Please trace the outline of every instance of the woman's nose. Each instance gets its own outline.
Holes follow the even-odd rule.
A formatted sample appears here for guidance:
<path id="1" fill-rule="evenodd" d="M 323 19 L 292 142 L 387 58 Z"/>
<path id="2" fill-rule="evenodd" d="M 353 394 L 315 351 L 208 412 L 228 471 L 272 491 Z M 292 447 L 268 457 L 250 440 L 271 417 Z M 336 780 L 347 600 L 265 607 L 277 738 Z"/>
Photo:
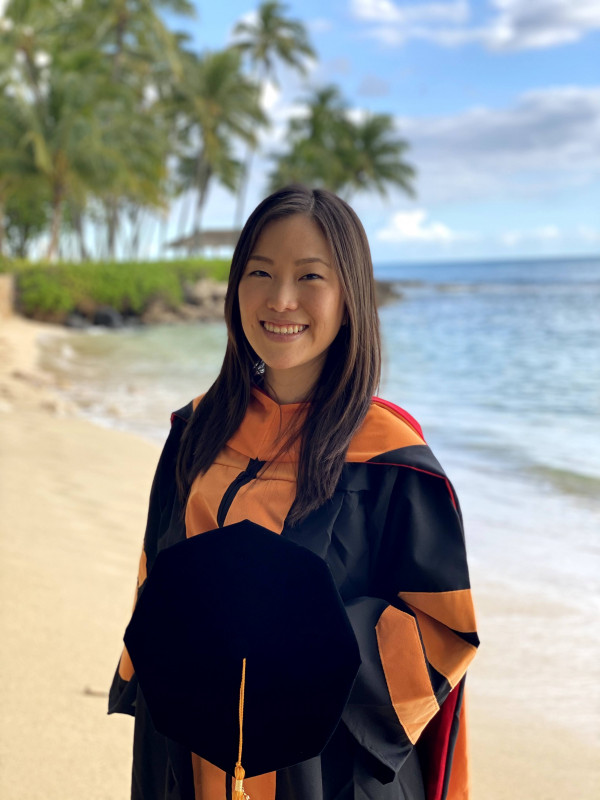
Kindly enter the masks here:
<path id="1" fill-rule="evenodd" d="M 297 292 L 294 284 L 286 281 L 280 281 L 274 280 L 271 284 L 267 303 L 268 307 L 273 310 L 279 312 L 287 310 L 294 310 L 298 305 Z"/>

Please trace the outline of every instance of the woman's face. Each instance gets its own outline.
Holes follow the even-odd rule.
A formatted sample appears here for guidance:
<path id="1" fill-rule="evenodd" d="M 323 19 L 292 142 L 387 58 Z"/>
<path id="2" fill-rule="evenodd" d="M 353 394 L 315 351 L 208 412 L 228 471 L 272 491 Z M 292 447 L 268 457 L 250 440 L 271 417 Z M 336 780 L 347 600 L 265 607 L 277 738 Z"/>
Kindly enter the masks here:
<path id="1" fill-rule="evenodd" d="M 279 403 L 297 402 L 305 397 L 319 377 L 329 347 L 337 335 L 343 320 L 345 309 L 341 287 L 330 246 L 315 221 L 298 213 L 269 223 L 262 231 L 249 258 L 238 288 L 238 296 L 242 326 L 249 343 L 265 364 L 265 382 Z"/>

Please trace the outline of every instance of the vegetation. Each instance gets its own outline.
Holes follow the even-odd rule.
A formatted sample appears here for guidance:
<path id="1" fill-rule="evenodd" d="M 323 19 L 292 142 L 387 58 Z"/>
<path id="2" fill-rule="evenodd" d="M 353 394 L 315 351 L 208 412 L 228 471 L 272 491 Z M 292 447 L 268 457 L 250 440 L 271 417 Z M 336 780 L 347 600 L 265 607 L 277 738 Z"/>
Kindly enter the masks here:
<path id="1" fill-rule="evenodd" d="M 235 47 L 248 59 L 254 79 L 261 86 L 267 79 L 278 85 L 276 65 L 282 63 L 302 74 L 306 74 L 306 58 L 316 59 L 316 54 L 301 23 L 287 18 L 285 6 L 276 0 L 267 0 L 258 7 L 255 21 L 240 21 L 234 28 Z M 242 172 L 235 219 L 236 228 L 241 226 L 243 220 L 246 191 L 256 143 L 250 141 Z"/>
<path id="2" fill-rule="evenodd" d="M 3 267 L 15 273 L 19 307 L 25 315 L 38 319 L 63 322 L 69 313 L 74 312 L 91 317 L 100 306 L 107 306 L 124 315 L 141 316 L 153 300 L 161 300 L 169 307 L 176 309 L 184 302 L 184 285 L 206 277 L 221 281 L 226 279 L 229 267 L 228 260 L 194 260 L 141 263 L 114 263 L 97 262 L 86 264 L 31 264 L 27 262 L 13 262 Z"/>
<path id="3" fill-rule="evenodd" d="M 194 14 L 194 3 L 181 0 L 8 0 L 0 24 L 0 256 L 25 259 L 43 244 L 47 261 L 65 260 L 65 253 L 76 253 L 81 261 L 100 259 L 110 263 L 127 254 L 136 260 L 143 242 L 143 232 L 181 198 L 180 236 L 199 232 L 211 188 L 217 182 L 238 197 L 237 215 L 240 222 L 251 160 L 269 120 L 259 99 L 265 79 L 276 83 L 280 64 L 304 74 L 309 59 L 317 58 L 304 26 L 290 17 L 284 2 L 264 0 L 253 17 L 235 25 L 232 46 L 221 50 L 194 52 L 188 38 L 167 28 L 162 13 Z M 349 196 L 356 192 L 374 190 L 384 195 L 391 186 L 411 192 L 413 171 L 404 161 L 406 143 L 398 137 L 391 116 L 352 114 L 335 86 L 314 90 L 306 102 L 307 115 L 291 122 L 283 151 L 266 155 L 272 160 L 271 187 L 292 180 L 322 185 Z M 56 287 L 57 303 L 66 302 L 64 291 Z"/>
<path id="4" fill-rule="evenodd" d="M 303 117 L 290 119 L 286 140 L 290 149 L 276 158 L 276 165 L 270 177 L 270 188 L 274 189 L 286 183 L 297 181 L 325 187 L 347 198 L 358 191 L 375 191 L 385 197 L 390 186 L 396 186 L 411 194 L 414 171 L 403 159 L 408 144 L 395 133 L 392 117 L 384 114 L 368 114 L 357 122 L 350 115 L 345 102 L 335 86 L 328 86 L 315 91 L 306 101 L 307 114 Z"/>

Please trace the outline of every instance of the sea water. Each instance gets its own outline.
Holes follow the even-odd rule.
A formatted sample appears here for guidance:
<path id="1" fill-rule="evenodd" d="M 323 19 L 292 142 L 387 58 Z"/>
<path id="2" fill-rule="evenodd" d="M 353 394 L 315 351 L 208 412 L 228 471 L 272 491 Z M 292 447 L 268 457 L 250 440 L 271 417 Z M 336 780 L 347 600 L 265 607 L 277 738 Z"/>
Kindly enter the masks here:
<path id="1" fill-rule="evenodd" d="M 457 488 L 463 509 L 475 593 L 495 597 L 493 607 L 482 617 L 484 650 L 497 668 L 487 670 L 485 693 L 496 692 L 502 707 L 515 703 L 561 721 L 588 739 L 599 736 L 598 664 L 600 657 L 598 617 L 600 570 L 600 259 L 437 264 L 377 264 L 377 277 L 397 284 L 402 298 L 380 309 L 385 360 L 380 395 L 407 409 L 421 424 L 426 438 Z M 227 339 L 223 322 L 191 325 L 143 327 L 113 332 L 96 330 L 49 341 L 44 349 L 44 365 L 58 374 L 67 392 L 90 419 L 162 442 L 168 432 L 170 412 L 206 390 L 218 372 Z"/>

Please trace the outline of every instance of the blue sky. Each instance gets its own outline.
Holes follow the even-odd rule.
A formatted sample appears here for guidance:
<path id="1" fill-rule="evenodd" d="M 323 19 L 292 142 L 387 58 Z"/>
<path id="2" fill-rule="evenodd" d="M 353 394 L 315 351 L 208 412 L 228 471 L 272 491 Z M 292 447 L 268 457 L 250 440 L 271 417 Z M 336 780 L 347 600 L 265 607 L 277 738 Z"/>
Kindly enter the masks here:
<path id="1" fill-rule="evenodd" d="M 400 134 L 411 143 L 407 158 L 418 171 L 415 200 L 393 190 L 385 201 L 375 195 L 356 195 L 350 200 L 365 224 L 376 262 L 596 254 L 600 251 L 600 0 L 350 0 L 287 2 L 288 15 L 305 23 L 319 58 L 304 79 L 282 68 L 278 71 L 279 89 L 265 86 L 264 101 L 275 123 L 262 139 L 266 153 L 281 146 L 285 125 L 291 114 L 302 114 L 302 100 L 310 89 L 333 81 L 340 86 L 353 111 L 392 113 Z M 198 17 L 180 24 L 192 35 L 196 49 L 217 49 L 229 43 L 234 22 L 252 13 L 257 4 L 242 0 L 220 2 L 197 0 Z M 205 227 L 231 226 L 235 199 L 216 186 L 211 191 L 205 219 Z M 246 213 L 264 196 L 269 161 L 265 155 L 255 160 Z"/>

